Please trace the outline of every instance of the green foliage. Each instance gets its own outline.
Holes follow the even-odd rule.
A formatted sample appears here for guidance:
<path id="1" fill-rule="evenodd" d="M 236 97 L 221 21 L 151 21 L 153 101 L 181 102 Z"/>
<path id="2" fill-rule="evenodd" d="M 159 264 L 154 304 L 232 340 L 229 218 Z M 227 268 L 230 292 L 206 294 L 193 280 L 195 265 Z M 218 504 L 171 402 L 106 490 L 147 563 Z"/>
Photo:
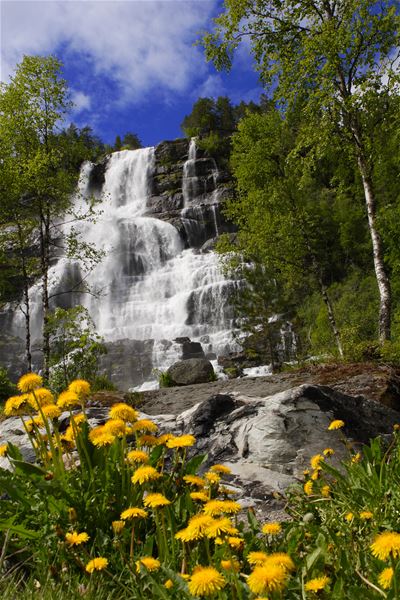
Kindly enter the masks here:
<path id="1" fill-rule="evenodd" d="M 95 375 L 93 378 L 92 374 L 88 379 L 91 384 L 91 388 L 93 392 L 102 391 L 117 391 L 118 389 L 106 375 Z"/>
<path id="2" fill-rule="evenodd" d="M 160 388 L 165 388 L 172 387 L 174 386 L 174 382 L 172 381 L 171 377 L 168 372 L 169 371 L 158 371 L 157 373 L 159 385 Z"/>
<path id="3" fill-rule="evenodd" d="M 8 375 L 7 369 L 0 367 L 0 403 L 3 403 L 7 398 L 16 394 L 17 393 L 17 389 L 16 385 L 11 382 Z"/>
<path id="4" fill-rule="evenodd" d="M 96 385 L 107 385 L 106 389 L 110 389 L 111 382 L 104 378 L 100 379 L 97 374 L 99 357 L 106 352 L 102 339 L 95 331 L 94 324 L 86 308 L 79 306 L 69 309 L 56 308 L 54 312 L 49 315 L 48 324 L 51 351 L 50 360 L 50 387 L 58 392 L 65 388 L 70 380 L 79 378 L 88 380 Z"/>

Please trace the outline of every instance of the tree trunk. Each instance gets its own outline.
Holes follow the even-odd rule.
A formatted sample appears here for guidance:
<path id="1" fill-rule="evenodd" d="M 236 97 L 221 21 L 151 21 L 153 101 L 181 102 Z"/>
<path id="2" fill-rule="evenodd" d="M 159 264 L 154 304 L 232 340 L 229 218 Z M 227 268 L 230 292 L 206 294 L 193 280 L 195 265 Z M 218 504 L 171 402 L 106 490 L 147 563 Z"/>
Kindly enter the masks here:
<path id="1" fill-rule="evenodd" d="M 23 275 L 23 299 L 24 307 L 23 312 L 25 319 L 25 352 L 28 371 L 31 372 L 32 368 L 31 342 L 30 321 L 30 310 L 29 287 L 28 275 L 23 241 L 24 237 L 22 232 L 20 223 L 17 223 L 19 246 L 21 262 L 21 266 Z"/>
<path id="2" fill-rule="evenodd" d="M 322 297 L 327 309 L 329 322 L 334 336 L 340 357 L 343 358 L 344 356 L 339 330 L 337 326 L 333 308 L 331 301 L 327 292 L 327 288 L 323 282 L 321 275 L 318 268 L 317 277 L 319 286 Z"/>
<path id="3" fill-rule="evenodd" d="M 373 251 L 373 259 L 380 300 L 379 315 L 379 339 L 382 344 L 391 338 L 391 290 L 389 278 L 387 274 L 384 262 L 384 254 L 382 240 L 376 225 L 376 201 L 372 181 L 369 172 L 367 164 L 362 151 L 358 149 L 357 161 L 363 184 L 369 227 Z"/>

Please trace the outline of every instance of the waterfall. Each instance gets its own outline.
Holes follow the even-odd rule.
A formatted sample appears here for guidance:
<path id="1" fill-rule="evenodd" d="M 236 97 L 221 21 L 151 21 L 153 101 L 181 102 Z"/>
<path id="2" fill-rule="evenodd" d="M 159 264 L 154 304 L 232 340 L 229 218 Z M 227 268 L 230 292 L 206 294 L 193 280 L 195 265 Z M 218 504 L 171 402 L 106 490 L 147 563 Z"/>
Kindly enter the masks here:
<path id="1" fill-rule="evenodd" d="M 100 213 L 94 221 L 80 221 L 75 227 L 85 242 L 92 243 L 104 251 L 104 259 L 88 273 L 82 260 L 61 257 L 49 272 L 53 291 L 71 289 L 75 283 L 84 279 L 95 295 L 76 291 L 54 299 L 53 305 L 72 306 L 78 303 L 86 307 L 95 323 L 98 332 L 108 343 L 123 340 L 154 340 L 153 353 L 153 367 L 165 368 L 179 357 L 179 346 L 173 343 L 174 338 L 185 337 L 202 342 L 205 352 L 225 353 L 231 349 L 233 316 L 229 301 L 235 282 L 227 280 L 221 271 L 216 253 L 198 253 L 191 248 L 187 248 L 176 227 L 166 221 L 146 215 L 151 194 L 155 165 L 155 148 L 146 148 L 132 151 L 128 150 L 113 153 L 110 157 L 105 172 L 99 202 Z M 183 168 L 182 189 L 187 209 L 197 216 L 198 229 L 202 229 L 204 238 L 214 237 L 217 226 L 217 216 L 213 205 L 211 212 L 192 204 L 199 190 L 199 179 L 196 175 L 196 145 L 193 139 L 189 147 L 189 156 Z M 91 191 L 90 177 L 95 166 L 87 162 L 82 168 L 75 204 L 75 211 L 84 210 L 85 199 Z M 39 285 L 31 288 L 33 336 L 39 335 L 41 320 L 39 294 Z M 16 315 L 14 319 L 14 331 L 21 335 L 22 320 Z M 209 212 L 212 216 L 212 235 L 206 232 L 205 214 L 209 218 Z M 63 228 L 66 234 L 70 225 Z"/>

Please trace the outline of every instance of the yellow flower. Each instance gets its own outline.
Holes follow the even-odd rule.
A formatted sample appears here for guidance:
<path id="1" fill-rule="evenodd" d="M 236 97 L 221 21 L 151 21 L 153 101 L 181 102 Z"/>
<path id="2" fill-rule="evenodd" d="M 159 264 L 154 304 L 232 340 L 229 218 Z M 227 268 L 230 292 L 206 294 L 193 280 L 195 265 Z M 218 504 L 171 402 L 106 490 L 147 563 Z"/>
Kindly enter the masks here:
<path id="1" fill-rule="evenodd" d="M 90 388 L 90 384 L 87 381 L 78 379 L 71 382 L 68 387 L 68 391 L 74 392 L 76 394 L 81 397 L 87 397 L 90 393 L 91 392 Z"/>
<path id="2" fill-rule="evenodd" d="M 215 464 L 217 465 L 213 465 L 210 469 L 212 471 L 219 474 L 231 474 L 231 469 L 228 467 L 224 465 L 220 464 Z"/>
<path id="3" fill-rule="evenodd" d="M 229 546 L 237 550 L 242 548 L 244 545 L 244 539 L 236 536 L 231 536 L 227 539 Z"/>
<path id="4" fill-rule="evenodd" d="M 328 430 L 336 430 L 341 428 L 345 425 L 344 421 L 340 420 L 333 420 L 328 427 Z"/>
<path id="5" fill-rule="evenodd" d="M 311 480 L 314 481 L 318 480 L 318 479 L 320 475 L 320 468 L 316 469 L 318 470 L 313 471 L 313 473 L 311 475 Z"/>
<path id="6" fill-rule="evenodd" d="M 174 585 L 173 581 L 170 579 L 169 579 L 164 583 L 164 587 L 167 589 L 171 589 Z"/>
<path id="7" fill-rule="evenodd" d="M 27 402 L 27 398 L 26 394 L 21 396 L 13 396 L 8 399 L 5 404 L 4 411 L 5 416 L 18 416 L 23 414 Z"/>
<path id="8" fill-rule="evenodd" d="M 199 567 L 193 572 L 188 585 L 189 591 L 193 596 L 210 596 L 221 590 L 225 586 L 226 582 L 225 578 L 213 567 Z"/>
<path id="9" fill-rule="evenodd" d="M 212 521 L 206 530 L 206 536 L 209 538 L 215 538 L 220 536 L 223 534 L 228 534 L 233 535 L 238 533 L 238 531 L 232 524 L 229 518 L 225 517 Z"/>
<path id="10" fill-rule="evenodd" d="M 303 472 L 303 473 L 304 476 L 308 476 L 310 474 L 310 470 L 309 469 L 305 469 Z"/>
<path id="11" fill-rule="evenodd" d="M 285 584 L 287 576 L 287 571 L 278 565 L 270 564 L 255 567 L 254 571 L 250 574 L 247 580 L 248 585 L 251 591 L 256 594 L 268 592 L 272 592 L 281 590 Z"/>
<path id="12" fill-rule="evenodd" d="M 125 526 L 125 521 L 121 520 L 114 520 L 116 521 L 112 521 L 112 526 L 113 532 L 117 535 L 121 533 Z"/>
<path id="13" fill-rule="evenodd" d="M 288 571 L 294 570 L 295 566 L 290 556 L 286 553 L 280 552 L 267 555 L 267 559 L 264 564 L 266 565 L 268 564 L 277 565 Z"/>
<path id="14" fill-rule="evenodd" d="M 70 409 L 81 404 L 80 400 L 77 394 L 71 391 L 65 391 L 60 393 L 57 401 L 57 406 L 61 409 Z"/>
<path id="15" fill-rule="evenodd" d="M 70 533 L 67 533 L 65 537 L 66 539 L 67 544 L 71 546 L 78 545 L 79 545 L 88 541 L 89 539 L 89 535 L 85 532 L 80 533 L 74 532 Z"/>
<path id="16" fill-rule="evenodd" d="M 0 446 L 0 457 L 3 457 L 7 455 L 7 452 L 8 444 L 5 444 Z"/>
<path id="17" fill-rule="evenodd" d="M 312 579 L 305 584 L 304 588 L 306 591 L 310 591 L 317 592 L 324 589 L 328 584 L 330 582 L 330 578 L 326 576 L 322 576 L 317 578 Z"/>
<path id="18" fill-rule="evenodd" d="M 333 455 L 334 454 L 334 450 L 331 448 L 326 448 L 325 450 L 324 448 L 323 454 L 328 457 Z"/>
<path id="19" fill-rule="evenodd" d="M 42 387 L 42 377 L 37 374 L 33 373 L 27 373 L 20 378 L 17 385 L 18 388 L 22 393 L 31 392 L 38 388 Z"/>
<path id="20" fill-rule="evenodd" d="M 166 445 L 167 442 L 174 437 L 171 433 L 167 433 L 160 435 L 157 439 L 157 444 L 160 445 Z"/>
<path id="21" fill-rule="evenodd" d="M 146 518 L 148 515 L 147 511 L 141 508 L 136 507 L 132 507 L 125 510 L 121 513 L 120 518 L 123 520 L 129 520 L 139 518 Z"/>
<path id="22" fill-rule="evenodd" d="M 160 561 L 152 557 L 142 557 L 140 560 L 136 561 L 136 568 L 137 572 L 140 572 L 141 565 L 142 565 L 150 572 L 158 571 L 161 565 Z"/>
<path id="23" fill-rule="evenodd" d="M 138 412 L 126 403 L 116 403 L 110 408 L 109 415 L 110 419 L 122 419 L 122 420 L 130 423 L 135 422 L 138 418 Z"/>
<path id="24" fill-rule="evenodd" d="M 385 560 L 391 555 L 396 559 L 400 554 L 400 534 L 396 532 L 386 531 L 375 537 L 374 542 L 370 546 L 373 555 L 381 560 Z"/>
<path id="25" fill-rule="evenodd" d="M 127 455 L 127 460 L 131 463 L 147 463 L 149 460 L 149 456 L 146 452 L 138 450 L 131 450 Z"/>
<path id="26" fill-rule="evenodd" d="M 221 568 L 225 570 L 239 572 L 240 568 L 240 564 L 237 559 L 233 558 L 232 559 L 226 560 L 221 560 Z"/>
<path id="27" fill-rule="evenodd" d="M 206 485 L 205 484 L 204 480 L 200 477 L 195 475 L 185 475 L 183 478 L 184 481 L 189 484 L 192 485 L 202 488 Z"/>
<path id="28" fill-rule="evenodd" d="M 158 438 L 153 435 L 149 434 L 142 434 L 137 441 L 138 446 L 148 446 L 146 447 L 154 446 L 158 445 Z"/>
<path id="29" fill-rule="evenodd" d="M 312 495 L 313 491 L 313 482 L 310 480 L 306 482 L 303 487 L 304 491 L 308 496 Z"/>
<path id="30" fill-rule="evenodd" d="M 169 448 L 178 448 L 189 447 L 194 445 L 196 441 L 196 438 L 192 435 L 186 434 L 188 435 L 175 436 L 171 438 L 166 442 L 166 446 Z"/>
<path id="31" fill-rule="evenodd" d="M 361 520 L 369 520 L 373 518 L 373 513 L 369 511 L 364 511 L 360 512 L 360 516 L 359 514 Z"/>
<path id="32" fill-rule="evenodd" d="M 42 407 L 42 409 L 43 415 L 47 418 L 51 420 L 59 418 L 61 415 L 61 411 L 59 407 L 54 404 L 50 405 L 49 405 Z"/>
<path id="33" fill-rule="evenodd" d="M 310 462 L 311 466 L 314 471 L 321 468 L 320 465 L 320 463 L 324 460 L 324 456 L 320 454 L 315 454 L 317 455 L 312 456 L 310 460 Z"/>
<path id="34" fill-rule="evenodd" d="M 145 506 L 152 508 L 156 508 L 166 506 L 172 503 L 162 494 L 160 493 L 152 493 L 154 494 L 149 494 L 144 498 L 143 502 Z"/>
<path id="35" fill-rule="evenodd" d="M 264 564 L 268 558 L 268 556 L 265 552 L 259 551 L 253 551 L 248 554 L 247 559 L 250 565 L 255 566 L 259 566 Z"/>
<path id="36" fill-rule="evenodd" d="M 324 497 L 329 497 L 330 495 L 331 489 L 329 485 L 326 485 L 321 488 L 321 495 Z"/>
<path id="37" fill-rule="evenodd" d="M 210 471 L 209 471 L 204 474 L 204 478 L 206 479 L 209 484 L 218 484 L 221 478 L 218 474 Z"/>
<path id="38" fill-rule="evenodd" d="M 229 500 L 222 500 L 214 499 L 216 500 L 211 500 L 206 503 L 203 509 L 204 513 L 211 516 L 216 516 L 224 513 L 229 514 L 233 514 L 238 513 L 241 509 L 241 505 L 235 501 Z"/>
<path id="39" fill-rule="evenodd" d="M 86 421 L 86 416 L 82 413 L 78 413 L 80 414 L 73 415 L 70 419 L 70 423 L 72 426 L 72 424 L 77 427 L 81 424 Z"/>
<path id="40" fill-rule="evenodd" d="M 344 517 L 346 521 L 351 522 L 354 518 L 354 514 L 352 512 L 348 512 L 350 513 L 347 513 Z"/>
<path id="41" fill-rule="evenodd" d="M 120 437 L 124 436 L 126 433 L 126 427 L 125 423 L 126 422 L 121 419 L 110 419 L 104 424 L 104 428 L 105 432 L 109 433 L 115 436 Z"/>
<path id="42" fill-rule="evenodd" d="M 175 538 L 180 540 L 186 542 L 197 540 L 202 538 L 206 535 L 206 531 L 212 522 L 213 524 L 213 519 L 206 515 L 201 514 L 193 516 L 190 520 L 187 527 L 181 530 L 176 533 Z"/>
<path id="43" fill-rule="evenodd" d="M 361 455 L 360 453 L 357 453 L 352 457 L 351 462 L 354 464 L 356 464 L 360 462 L 361 460 Z"/>
<path id="44" fill-rule="evenodd" d="M 191 492 L 190 495 L 191 498 L 196 501 L 207 502 L 208 502 L 209 498 L 207 494 L 204 492 L 200 492 L 202 491 L 198 492 Z"/>
<path id="45" fill-rule="evenodd" d="M 98 571 L 102 570 L 106 568 L 108 564 L 108 560 L 102 557 L 98 557 L 93 559 L 86 565 L 86 571 L 89 573 L 93 573 L 93 571 L 98 570 Z"/>
<path id="46" fill-rule="evenodd" d="M 95 436 L 91 441 L 94 446 L 98 447 L 110 445 L 113 443 L 116 438 L 115 436 L 105 431 L 99 435 Z"/>
<path id="47" fill-rule="evenodd" d="M 154 467 L 148 466 L 142 466 L 136 470 L 131 478 L 132 483 L 136 483 L 143 484 L 149 481 L 155 480 L 161 477 L 161 475 Z"/>
<path id="48" fill-rule="evenodd" d="M 390 589 L 392 581 L 393 575 L 393 568 L 389 567 L 383 570 L 380 574 L 378 578 L 379 585 L 384 589 Z"/>
<path id="49" fill-rule="evenodd" d="M 267 535 L 278 535 L 282 530 L 281 524 L 276 522 L 272 522 L 270 523 L 266 523 L 262 528 L 262 532 Z"/>
<path id="50" fill-rule="evenodd" d="M 30 406 L 36 410 L 38 410 L 39 404 L 41 408 L 50 404 L 54 404 L 54 397 L 50 390 L 42 387 L 37 389 L 33 392 L 27 394 L 27 400 Z"/>
<path id="51" fill-rule="evenodd" d="M 136 421 L 132 427 L 132 431 L 135 432 L 145 432 L 154 433 L 158 431 L 158 427 L 155 423 L 148 419 L 142 419 L 137 421 Z"/>

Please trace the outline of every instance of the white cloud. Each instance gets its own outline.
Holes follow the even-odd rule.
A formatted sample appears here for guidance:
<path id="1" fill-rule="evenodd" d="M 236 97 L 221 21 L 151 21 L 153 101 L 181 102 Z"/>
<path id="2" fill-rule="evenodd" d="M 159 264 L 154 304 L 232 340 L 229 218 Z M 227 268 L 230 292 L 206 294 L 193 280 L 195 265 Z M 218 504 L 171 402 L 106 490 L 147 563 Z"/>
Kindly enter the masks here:
<path id="1" fill-rule="evenodd" d="M 192 46 L 197 32 L 206 26 L 217 0 L 192 0 L 188 1 L 166 0 L 138 0 L 134 1 L 86 0 L 2 0 L 0 4 L 2 29 L 1 52 L 1 78 L 6 81 L 24 54 L 43 54 L 56 53 L 60 47 L 72 56 L 82 55 L 91 64 L 93 76 L 107 76 L 116 84 L 123 100 L 139 100 L 143 95 L 156 90 L 175 92 L 187 91 L 194 80 L 208 72 L 201 50 Z"/>
<path id="2" fill-rule="evenodd" d="M 199 97 L 210 97 L 215 98 L 226 94 L 226 91 L 221 75 L 217 74 L 218 75 L 210 74 L 205 80 L 199 87 L 195 89 L 193 94 L 196 98 Z"/>
<path id="3" fill-rule="evenodd" d="M 91 100 L 90 96 L 80 91 L 73 90 L 71 95 L 71 99 L 73 103 L 73 112 L 77 114 L 85 110 L 89 110 L 91 107 Z"/>

